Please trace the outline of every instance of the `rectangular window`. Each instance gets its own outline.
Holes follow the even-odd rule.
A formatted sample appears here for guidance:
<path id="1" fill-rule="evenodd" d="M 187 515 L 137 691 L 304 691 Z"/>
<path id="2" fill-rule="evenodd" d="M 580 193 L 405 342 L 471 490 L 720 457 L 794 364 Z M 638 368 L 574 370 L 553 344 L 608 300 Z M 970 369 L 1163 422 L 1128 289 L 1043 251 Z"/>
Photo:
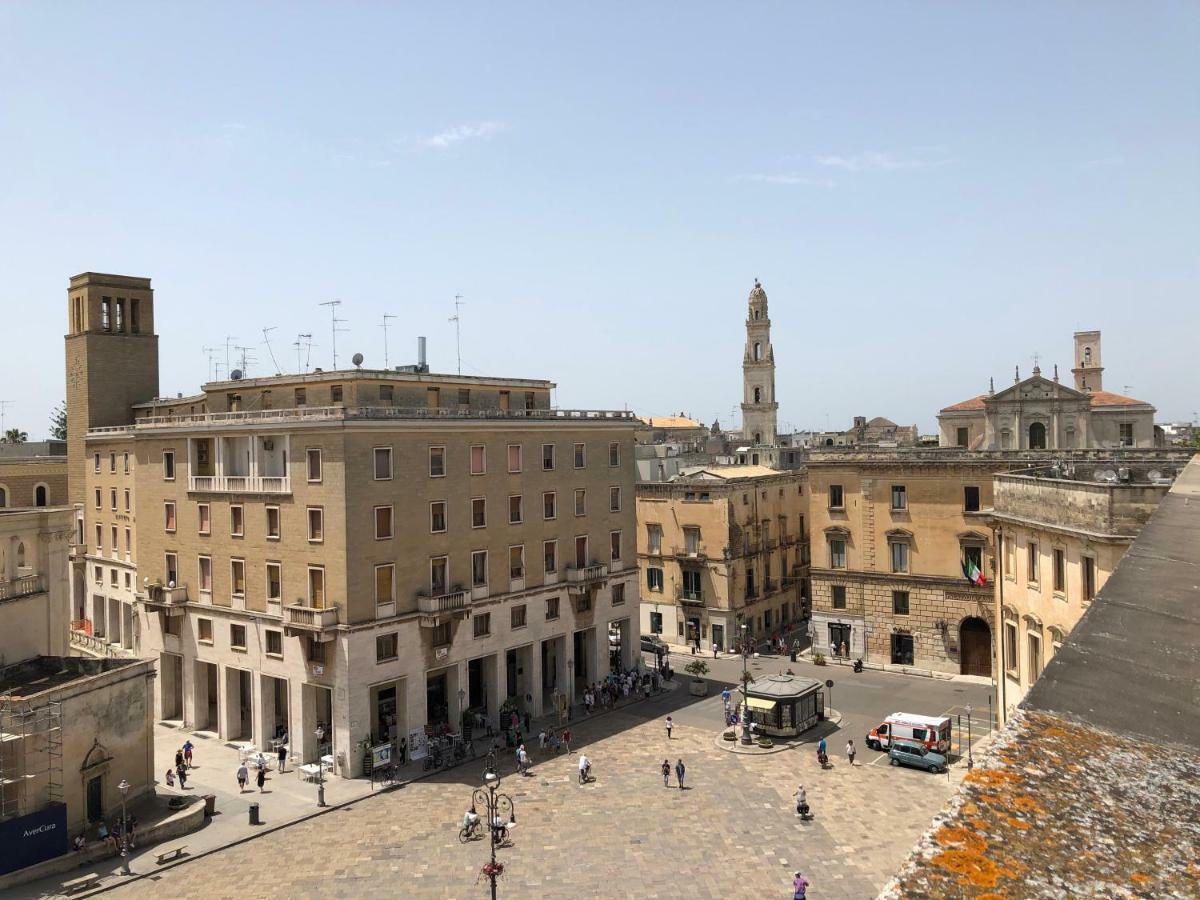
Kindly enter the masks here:
<path id="1" fill-rule="evenodd" d="M 96 487 L 94 493 L 94 505 L 96 510 L 102 510 L 102 488 Z"/>
<path id="2" fill-rule="evenodd" d="M 470 448 L 470 474 L 475 475 L 482 475 L 486 473 L 486 447 L 483 445 L 472 445 Z"/>
<path id="3" fill-rule="evenodd" d="M 373 449 L 374 457 L 374 480 L 392 480 L 392 448 L 388 447 L 379 447 Z"/>
<path id="4" fill-rule="evenodd" d="M 127 560 L 131 558 L 132 552 L 132 536 L 130 527 L 126 527 L 124 530 L 124 551 Z"/>
<path id="5" fill-rule="evenodd" d="M 94 472 L 99 475 L 101 471 L 101 454 L 98 452 L 94 452 Z"/>
<path id="6" fill-rule="evenodd" d="M 101 585 L 103 580 L 103 568 L 97 564 L 94 568 L 94 580 L 97 585 Z"/>
<path id="7" fill-rule="evenodd" d="M 130 473 L 129 454 L 128 452 L 123 452 L 123 473 L 127 475 Z"/>
<path id="8" fill-rule="evenodd" d="M 574 514 L 577 516 L 582 516 L 586 514 L 586 494 L 585 489 L 575 489 L 574 494 Z"/>
<path id="9" fill-rule="evenodd" d="M 281 527 L 280 508 L 277 506 L 265 506 L 266 526 L 266 537 L 271 540 L 278 540 L 281 535 Z"/>
<path id="10" fill-rule="evenodd" d="M 476 639 L 490 635 L 490 613 L 477 613 L 472 616 L 473 626 L 473 635 Z"/>
<path id="11" fill-rule="evenodd" d="M 307 662 L 322 665 L 326 663 L 326 643 L 310 637 L 306 639 L 305 645 Z M 449 629 L 449 623 L 444 623 L 444 628 Z"/>
<path id="12" fill-rule="evenodd" d="M 663 634 L 663 618 L 661 613 L 657 612 L 650 612 L 650 630 L 652 634 Z"/>
<path id="13" fill-rule="evenodd" d="M 486 527 L 486 498 L 474 498 L 471 500 L 472 510 L 472 528 L 482 528 Z"/>
<path id="14" fill-rule="evenodd" d="M 381 403 L 388 404 L 392 404 L 394 400 L 394 386 L 389 384 L 381 384 L 379 387 L 379 399 Z"/>
<path id="15" fill-rule="evenodd" d="M 398 634 L 394 632 L 376 636 L 376 662 L 380 663 L 394 660 L 398 658 Z"/>
<path id="16" fill-rule="evenodd" d="M 432 533 L 441 533 L 447 531 L 447 526 L 446 501 L 435 501 L 430 503 L 430 529 Z"/>
<path id="17" fill-rule="evenodd" d="M 470 407 L 470 389 L 459 388 L 457 394 L 457 401 L 459 408 L 466 409 Z"/>
<path id="18" fill-rule="evenodd" d="M 544 572 L 547 574 L 552 574 L 557 572 L 557 540 L 544 541 Z"/>
<path id="19" fill-rule="evenodd" d="M 522 446 L 509 444 L 507 448 L 507 458 L 508 472 L 512 474 L 520 473 L 522 470 Z"/>
<path id="20" fill-rule="evenodd" d="M 683 595 L 684 599 L 697 600 L 702 599 L 701 572 L 696 569 L 683 569 L 682 573 Z"/>
<path id="21" fill-rule="evenodd" d="M 129 513 L 131 510 L 131 491 L 127 487 L 123 492 L 123 504 L 124 512 Z"/>
<path id="22" fill-rule="evenodd" d="M 701 533 L 701 529 L 696 526 L 685 526 L 683 529 L 684 536 L 685 552 L 688 557 L 695 557 L 699 555 L 699 549 Z"/>
<path id="23" fill-rule="evenodd" d="M 525 604 L 513 606 L 510 611 L 510 628 L 517 629 L 526 627 L 526 620 L 527 608 Z"/>
<path id="24" fill-rule="evenodd" d="M 393 538 L 393 530 L 394 514 L 393 507 L 391 505 L 374 507 L 375 540 L 384 540 Z"/>
<path id="25" fill-rule="evenodd" d="M 343 387 L 340 385 L 331 385 L 331 402 L 334 404 L 339 404 L 343 402 Z"/>
<path id="26" fill-rule="evenodd" d="M 625 604 L 625 582 L 619 582 L 612 585 L 611 592 L 611 605 L 616 606 Z"/>
<path id="27" fill-rule="evenodd" d="M 114 524 L 111 528 L 111 547 L 112 553 L 115 557 L 119 551 L 118 538 L 118 527 Z"/>
<path id="28" fill-rule="evenodd" d="M 429 473 L 430 477 L 442 477 L 446 475 L 445 464 L 445 447 L 429 447 Z"/>
<path id="29" fill-rule="evenodd" d="M 109 452 L 109 472 L 115 474 L 117 470 L 116 461 L 116 456 L 115 452 Z"/>
<path id="30" fill-rule="evenodd" d="M 318 543 L 323 541 L 323 509 L 319 507 L 307 507 L 308 536 L 309 543 Z"/>
<path id="31" fill-rule="evenodd" d="M 1003 537 L 1005 575 L 1007 579 L 1016 581 L 1015 554 L 1015 538 L 1009 534 Z"/>
<path id="32" fill-rule="evenodd" d="M 115 588 L 119 586 L 119 581 L 118 570 L 114 568 L 110 570 L 110 583 L 111 587 Z"/>
<path id="33" fill-rule="evenodd" d="M 831 587 L 832 593 L 832 609 L 847 609 L 846 590 L 845 586 L 839 585 L 835 585 Z"/>
<path id="34" fill-rule="evenodd" d="M 168 450 L 163 452 L 163 474 L 164 480 L 171 481 L 175 480 L 175 456 L 174 451 Z"/>
<path id="35" fill-rule="evenodd" d="M 829 542 L 830 564 L 830 568 L 837 569 L 842 569 L 846 568 L 846 544 L 845 540 L 839 539 L 831 539 Z"/>
<path id="36" fill-rule="evenodd" d="M 544 471 L 550 471 L 555 469 L 555 444 L 542 444 L 542 466 Z"/>
<path id="37" fill-rule="evenodd" d="M 427 397 L 426 406 L 430 409 L 436 409 L 440 408 L 440 389 L 436 387 L 427 388 Z"/>
<path id="38" fill-rule="evenodd" d="M 245 597 L 245 565 L 244 560 L 234 559 L 231 562 L 231 594 L 236 597 Z"/>
<path id="39" fill-rule="evenodd" d="M 199 590 L 203 593 L 211 593 L 212 589 L 212 575 L 211 558 L 206 556 L 202 556 L 198 558 L 198 576 Z"/>
<path id="40" fill-rule="evenodd" d="M 110 491 L 110 502 L 111 510 L 115 513 L 118 509 L 118 497 L 116 488 L 112 488 Z"/>
<path id="41" fill-rule="evenodd" d="M 612 563 L 619 563 L 622 557 L 621 538 L 621 531 L 610 531 L 610 559 Z"/>
<path id="42" fill-rule="evenodd" d="M 662 531 L 661 525 L 657 524 L 647 524 L 646 528 L 647 532 L 647 541 L 648 553 L 652 555 L 661 555 Z"/>
<path id="43" fill-rule="evenodd" d="M 524 565 L 523 546 L 518 545 L 509 548 L 510 570 L 510 579 L 520 579 L 524 577 Z"/>
<path id="44" fill-rule="evenodd" d="M 294 402 L 296 407 L 302 407 L 306 405 L 306 388 L 296 388 L 294 391 Z"/>
<path id="45" fill-rule="evenodd" d="M 308 448 L 306 451 L 306 461 L 307 481 L 310 483 L 318 483 L 322 481 L 322 451 L 318 448 Z"/>
<path id="46" fill-rule="evenodd" d="M 97 555 L 103 554 L 103 525 L 98 522 L 95 526 L 95 542 Z"/>
<path id="47" fill-rule="evenodd" d="M 896 511 L 906 510 L 907 506 L 906 486 L 902 485 L 893 485 L 891 488 L 891 510 Z"/>
<path id="48" fill-rule="evenodd" d="M 393 603 L 395 599 L 395 564 L 384 564 L 374 566 L 375 582 L 375 601 L 377 605 Z"/>
<path id="49" fill-rule="evenodd" d="M 171 501 L 166 501 L 164 505 L 164 514 L 165 518 L 164 525 L 166 532 L 176 532 L 176 504 Z"/>
<path id="50" fill-rule="evenodd" d="M 556 518 L 556 492 L 544 492 L 542 496 L 543 498 L 543 516 L 545 520 L 552 520 Z"/>
<path id="51" fill-rule="evenodd" d="M 282 567 L 281 563 L 275 562 L 267 562 L 265 568 L 266 600 L 277 602 L 282 600 Z"/>
<path id="52" fill-rule="evenodd" d="M 969 427 L 958 427 L 956 430 L 956 445 L 960 448 L 964 448 L 968 447 L 969 441 Z"/>
<path id="53" fill-rule="evenodd" d="M 488 587 L 488 550 L 478 550 L 472 552 L 472 583 L 473 587 Z"/>
<path id="54" fill-rule="evenodd" d="M 200 643 L 213 644 L 213 623 L 211 619 L 197 617 L 197 638 Z"/>
<path id="55" fill-rule="evenodd" d="M 893 615 L 909 615 L 909 591 L 894 590 L 892 593 L 893 605 Z"/>
<path id="56" fill-rule="evenodd" d="M 173 552 L 167 552 L 164 557 L 164 565 L 166 572 L 166 578 L 168 587 L 173 587 L 178 581 L 178 571 L 177 554 Z"/>
<path id="57" fill-rule="evenodd" d="M 646 571 L 647 575 L 647 590 L 651 592 L 663 592 L 663 581 L 664 573 L 662 568 L 654 567 L 648 567 Z"/>
<path id="58" fill-rule="evenodd" d="M 202 503 L 197 505 L 198 521 L 198 533 L 202 535 L 208 535 L 211 531 L 210 508 L 208 503 Z"/>
<path id="59" fill-rule="evenodd" d="M 448 594 L 448 557 L 443 556 L 430 559 L 430 590 L 432 596 L 442 596 Z"/>
<path id="60" fill-rule="evenodd" d="M 246 635 L 246 626 L 241 624 L 230 624 L 230 644 L 232 649 L 239 650 L 245 650 L 247 646 Z"/>
<path id="61" fill-rule="evenodd" d="M 267 655 L 279 658 L 283 657 L 283 633 L 277 630 L 269 629 L 265 630 L 266 648 Z"/>
<path id="62" fill-rule="evenodd" d="M 619 512 L 621 508 L 621 488 L 618 486 L 611 486 L 609 490 L 610 512 Z"/>
<path id="63" fill-rule="evenodd" d="M 842 485 L 830 485 L 828 494 L 829 496 L 829 508 L 834 509 L 844 509 L 844 498 Z"/>
<path id="64" fill-rule="evenodd" d="M 574 443 L 573 450 L 574 468 L 579 469 L 586 467 L 586 448 L 584 443 Z"/>
<path id="65" fill-rule="evenodd" d="M 1004 626 L 1004 657 L 1006 670 L 1016 675 L 1018 670 L 1018 650 L 1017 646 L 1018 636 L 1018 631 L 1016 623 L 1005 621 Z"/>
<path id="66" fill-rule="evenodd" d="M 236 504 L 230 505 L 230 530 L 231 536 L 239 537 L 244 536 L 243 506 Z"/>
<path id="67" fill-rule="evenodd" d="M 1130 447 L 1134 446 L 1134 427 L 1132 423 L 1120 423 L 1119 427 L 1120 431 L 1120 445 L 1124 447 Z"/>
<path id="68" fill-rule="evenodd" d="M 978 486 L 964 486 L 964 511 L 969 512 L 976 512 L 980 510 L 980 490 Z"/>
<path id="69" fill-rule="evenodd" d="M 1065 593 L 1066 572 L 1065 551 L 1056 547 L 1053 551 L 1053 565 L 1054 569 L 1053 586 L 1054 591 L 1060 593 Z"/>
<path id="70" fill-rule="evenodd" d="M 553 597 L 546 600 L 546 612 L 545 617 L 547 621 L 556 620 L 559 618 L 559 598 Z"/>
<path id="71" fill-rule="evenodd" d="M 619 442 L 610 442 L 609 447 L 609 467 L 620 467 L 620 446 Z"/>
<path id="72" fill-rule="evenodd" d="M 1040 637 L 1035 634 L 1031 633 L 1027 635 L 1028 642 L 1029 674 L 1029 683 L 1032 684 L 1040 675 L 1042 668 L 1041 641 Z"/>
<path id="73" fill-rule="evenodd" d="M 1037 542 L 1029 542 L 1027 550 L 1027 566 L 1028 574 L 1027 581 L 1036 583 L 1039 579 L 1039 550 Z"/>
<path id="74" fill-rule="evenodd" d="M 509 516 L 508 520 L 510 524 L 520 524 L 523 520 L 523 500 L 521 495 L 514 495 L 509 497 Z"/>
<path id="75" fill-rule="evenodd" d="M 313 608 L 323 609 L 326 605 L 324 567 L 310 566 L 308 570 L 309 592 L 309 605 Z"/>
<path id="76" fill-rule="evenodd" d="M 1089 602 L 1095 597 L 1096 589 L 1096 565 L 1094 557 L 1085 556 L 1081 557 L 1082 580 L 1082 602 Z"/>
<path id="77" fill-rule="evenodd" d="M 897 573 L 904 573 L 908 572 L 909 566 L 909 546 L 906 542 L 898 541 L 891 542 L 891 554 L 892 572 Z"/>
<path id="78" fill-rule="evenodd" d="M 891 664 L 911 666 L 914 662 L 914 637 L 910 634 L 892 633 L 891 638 Z"/>
<path id="79" fill-rule="evenodd" d="M 511 407 L 511 396 L 509 391 L 499 391 L 499 408 L 503 411 L 508 411 Z"/>

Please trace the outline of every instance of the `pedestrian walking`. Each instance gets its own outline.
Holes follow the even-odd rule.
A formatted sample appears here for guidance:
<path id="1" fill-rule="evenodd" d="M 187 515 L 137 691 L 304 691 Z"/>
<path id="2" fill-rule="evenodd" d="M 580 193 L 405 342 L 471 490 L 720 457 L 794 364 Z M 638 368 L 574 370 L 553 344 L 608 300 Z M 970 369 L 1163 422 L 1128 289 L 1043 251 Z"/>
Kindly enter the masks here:
<path id="1" fill-rule="evenodd" d="M 570 744 L 571 738 L 571 733 L 570 729 L 564 729 L 562 733 L 562 739 L 565 749 L 568 754 L 572 752 Z"/>
<path id="2" fill-rule="evenodd" d="M 406 764 L 408 750 L 406 738 L 402 737 L 400 740 L 398 749 L 399 763 L 402 766 Z"/>
<path id="3" fill-rule="evenodd" d="M 665 724 L 668 740 L 672 739 L 673 719 L 669 714 L 666 718 Z"/>
<path id="4" fill-rule="evenodd" d="M 193 752 L 194 746 L 190 740 L 185 742 L 182 748 L 184 757 L 184 762 L 189 769 L 193 767 Z"/>
<path id="5" fill-rule="evenodd" d="M 664 786 L 665 788 L 669 787 L 669 783 L 671 767 L 668 759 L 664 759 L 661 766 L 661 772 L 663 779 Z"/>
<path id="6" fill-rule="evenodd" d="M 285 771 L 287 755 L 287 748 L 285 744 L 281 742 L 278 748 L 277 754 L 279 771 L 280 773 L 284 773 Z"/>
<path id="7" fill-rule="evenodd" d="M 525 711 L 523 715 L 523 728 L 524 732 L 529 733 L 531 730 L 530 721 L 530 715 L 528 711 Z"/>
<path id="8" fill-rule="evenodd" d="M 679 789 L 683 791 L 684 787 L 685 767 L 681 759 L 677 759 L 675 766 L 675 771 Z"/>
<path id="9" fill-rule="evenodd" d="M 175 764 L 176 768 L 183 766 L 185 764 L 185 760 L 184 753 L 181 747 L 175 754 Z"/>
<path id="10" fill-rule="evenodd" d="M 539 734 L 539 746 L 542 750 L 546 749 L 547 745 L 547 732 L 544 727 Z"/>
<path id="11" fill-rule="evenodd" d="M 266 768 L 262 767 L 257 770 L 256 782 L 261 794 L 263 792 L 266 779 Z"/>
<path id="12" fill-rule="evenodd" d="M 185 766 L 181 764 L 177 768 L 176 773 L 179 780 L 180 789 L 186 789 L 187 770 Z"/>
<path id="13" fill-rule="evenodd" d="M 239 793 L 244 792 L 248 778 L 248 769 L 245 762 L 243 760 L 237 769 L 236 776 L 239 786 Z"/>
<path id="14" fill-rule="evenodd" d="M 806 891 L 808 884 L 799 871 L 794 873 L 793 888 L 793 900 L 806 900 Z"/>
<path id="15" fill-rule="evenodd" d="M 846 754 L 850 765 L 853 766 L 855 761 L 856 753 L 856 748 L 853 740 L 851 738 L 846 745 Z"/>

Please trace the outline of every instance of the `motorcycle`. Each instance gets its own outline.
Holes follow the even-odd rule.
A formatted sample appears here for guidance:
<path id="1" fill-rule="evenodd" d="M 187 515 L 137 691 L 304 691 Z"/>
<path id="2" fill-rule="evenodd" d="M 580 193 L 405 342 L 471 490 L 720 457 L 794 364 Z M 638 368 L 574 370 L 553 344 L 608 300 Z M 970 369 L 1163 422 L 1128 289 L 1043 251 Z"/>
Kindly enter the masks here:
<path id="1" fill-rule="evenodd" d="M 857 658 L 853 664 L 853 672 L 857 673 L 861 673 L 863 670 L 863 662 L 861 658 Z"/>

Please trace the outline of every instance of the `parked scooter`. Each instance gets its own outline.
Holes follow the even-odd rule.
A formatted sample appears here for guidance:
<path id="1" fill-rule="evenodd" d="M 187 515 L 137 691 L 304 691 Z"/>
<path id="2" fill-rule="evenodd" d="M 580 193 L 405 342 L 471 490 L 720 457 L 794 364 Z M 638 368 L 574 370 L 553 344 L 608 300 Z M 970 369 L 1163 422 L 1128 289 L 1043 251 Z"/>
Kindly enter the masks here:
<path id="1" fill-rule="evenodd" d="M 861 658 L 859 658 L 854 661 L 853 666 L 853 672 L 857 673 L 861 673 L 863 670 L 863 662 Z"/>

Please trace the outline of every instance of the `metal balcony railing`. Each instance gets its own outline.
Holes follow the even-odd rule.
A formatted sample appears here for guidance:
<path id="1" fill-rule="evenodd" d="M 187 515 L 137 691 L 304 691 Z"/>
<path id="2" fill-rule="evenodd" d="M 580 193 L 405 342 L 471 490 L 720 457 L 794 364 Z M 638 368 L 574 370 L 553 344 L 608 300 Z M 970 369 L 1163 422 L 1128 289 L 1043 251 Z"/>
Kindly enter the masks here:
<path id="1" fill-rule="evenodd" d="M 188 490 L 194 492 L 218 492 L 286 494 L 290 493 L 290 476 L 208 475 L 193 475 L 188 477 Z"/>

